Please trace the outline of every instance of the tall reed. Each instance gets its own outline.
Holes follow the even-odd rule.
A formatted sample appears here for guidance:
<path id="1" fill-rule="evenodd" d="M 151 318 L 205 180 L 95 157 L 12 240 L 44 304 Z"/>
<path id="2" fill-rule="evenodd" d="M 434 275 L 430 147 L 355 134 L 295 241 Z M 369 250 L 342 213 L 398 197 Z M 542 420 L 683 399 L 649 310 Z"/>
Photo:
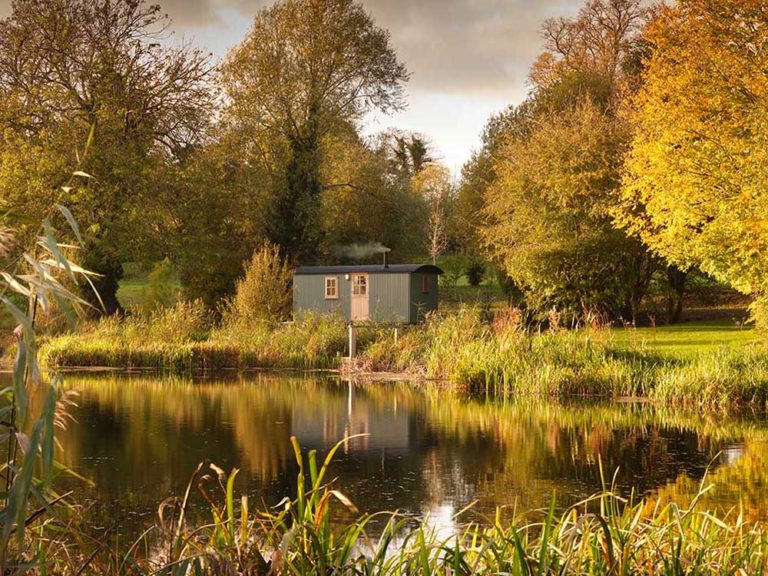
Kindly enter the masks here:
<path id="1" fill-rule="evenodd" d="M 142 551 L 153 547 L 133 545 L 125 555 L 114 554 L 104 573 L 165 574 L 405 575 L 538 574 L 671 574 L 763 574 L 768 568 L 768 533 L 763 525 L 746 523 L 737 509 L 721 517 L 702 509 L 701 499 L 711 489 L 702 482 L 697 497 L 685 508 L 648 499 L 624 498 L 607 484 L 601 493 L 560 511 L 555 498 L 545 511 L 513 511 L 512 520 L 500 510 L 492 517 L 472 518 L 472 509 L 459 511 L 454 518 L 457 528 L 447 537 L 418 519 L 397 513 L 359 514 L 351 501 L 334 487 L 329 475 L 332 458 L 343 442 L 332 449 L 321 464 L 313 450 L 305 456 L 293 438 L 298 469 L 295 494 L 272 509 L 254 510 L 246 497 L 237 498 L 234 489 L 237 469 L 228 474 L 207 462 L 197 469 L 183 498 L 161 506 L 159 529 L 163 541 L 148 558 Z M 212 522 L 198 527 L 188 519 L 187 512 L 195 485 L 210 510 Z M 376 520 L 381 528 L 371 529 Z"/>
<path id="2" fill-rule="evenodd" d="M 234 321 L 214 328 L 196 319 L 204 313 L 191 304 L 180 304 L 149 319 L 102 320 L 73 333 L 47 340 L 41 353 L 45 364 L 61 367 L 102 366 L 125 368 L 153 368 L 181 372 L 260 368 L 343 369 L 356 373 L 397 372 L 410 379 L 426 378 L 445 381 L 458 388 L 504 396 L 520 395 L 630 397 L 647 397 L 666 404 L 730 411 L 747 407 L 763 409 L 768 399 L 768 350 L 759 346 L 718 350 L 714 353 L 678 358 L 661 355 L 639 342 L 614 344 L 610 329 L 591 329 L 532 332 L 516 322 L 487 321 L 481 309 L 463 308 L 448 314 L 432 315 L 425 324 L 402 329 L 396 342 L 390 328 L 372 325 L 360 326 L 358 336 L 359 357 L 352 365 L 344 362 L 347 351 L 347 328 L 339 318 L 307 317 L 292 323 L 241 325 Z"/>

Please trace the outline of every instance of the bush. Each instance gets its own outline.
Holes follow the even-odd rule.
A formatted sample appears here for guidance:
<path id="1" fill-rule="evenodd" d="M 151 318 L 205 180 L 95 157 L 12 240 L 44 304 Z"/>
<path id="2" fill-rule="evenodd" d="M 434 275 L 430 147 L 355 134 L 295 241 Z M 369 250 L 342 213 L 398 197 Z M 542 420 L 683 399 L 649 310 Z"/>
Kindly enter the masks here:
<path id="1" fill-rule="evenodd" d="M 472 286 L 478 286 L 481 284 L 485 274 L 485 269 L 483 264 L 479 260 L 472 259 L 470 262 L 466 271 L 466 275 L 469 283 Z"/>
<path id="2" fill-rule="evenodd" d="M 148 339 L 160 342 L 177 344 L 203 341 L 208 337 L 211 326 L 211 316 L 202 300 L 198 299 L 190 302 L 181 301 L 170 307 L 155 311 L 148 320 L 146 335 Z"/>
<path id="3" fill-rule="evenodd" d="M 292 295 L 291 291 L 292 275 L 287 263 L 281 256 L 278 247 L 272 244 L 267 243 L 255 252 L 245 269 L 245 275 L 236 283 L 236 292 L 230 306 L 231 320 L 249 325 L 262 322 L 275 322 L 289 319 L 292 305 Z"/>

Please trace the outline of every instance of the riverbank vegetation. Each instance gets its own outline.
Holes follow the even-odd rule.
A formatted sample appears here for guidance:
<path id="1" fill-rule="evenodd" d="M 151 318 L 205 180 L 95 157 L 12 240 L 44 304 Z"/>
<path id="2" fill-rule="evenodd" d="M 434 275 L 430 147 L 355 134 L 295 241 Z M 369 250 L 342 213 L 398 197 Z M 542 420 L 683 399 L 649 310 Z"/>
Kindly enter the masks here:
<path id="1" fill-rule="evenodd" d="M 42 359 L 48 366 L 61 368 L 106 367 L 129 369 L 151 368 L 175 372 L 284 368 L 319 369 L 342 369 L 354 374 L 397 373 L 403 378 L 443 380 L 460 389 L 491 391 L 500 395 L 540 394 L 547 396 L 587 395 L 611 397 L 644 396 L 669 404 L 722 409 L 764 406 L 768 396 L 768 352 L 750 329 L 720 324 L 700 326 L 701 344 L 696 344 L 697 330 L 682 333 L 673 327 L 650 330 L 596 328 L 531 330 L 522 324 L 520 311 L 512 308 L 489 321 L 482 309 L 470 308 L 431 317 L 424 325 L 400 328 L 396 341 L 394 329 L 373 324 L 357 327 L 359 357 L 347 363 L 348 335 L 346 323 L 338 319 L 308 317 L 296 322 L 270 324 L 266 322 L 213 324 L 202 303 L 191 304 L 181 303 L 145 318 L 134 316 L 124 320 L 104 319 L 83 325 L 77 332 L 47 339 L 42 347 Z"/>

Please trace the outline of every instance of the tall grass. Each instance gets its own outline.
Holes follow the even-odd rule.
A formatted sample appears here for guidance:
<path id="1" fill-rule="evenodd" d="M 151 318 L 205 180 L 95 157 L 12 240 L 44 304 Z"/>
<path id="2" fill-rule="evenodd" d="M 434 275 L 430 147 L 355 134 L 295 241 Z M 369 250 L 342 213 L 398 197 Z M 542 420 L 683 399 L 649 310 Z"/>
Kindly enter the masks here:
<path id="1" fill-rule="evenodd" d="M 0 302 L 19 325 L 14 332 L 17 338 L 12 383 L 0 392 L 0 574 L 20 574 L 40 564 L 48 549 L 44 542 L 33 537 L 47 525 L 49 513 L 63 500 L 52 491 L 54 474 L 62 469 L 54 460 L 55 428 L 64 424 L 66 417 L 63 408 L 68 399 L 59 396 L 55 380 L 50 383 L 43 378 L 38 362 L 38 343 L 36 335 L 36 321 L 39 315 L 49 315 L 53 307 L 71 317 L 76 309 L 86 306 L 86 302 L 71 292 L 67 286 L 81 280 L 89 281 L 90 274 L 69 260 L 64 254 L 68 247 L 57 243 L 50 222 L 45 220 L 30 253 L 23 252 L 12 270 L 0 273 Z M 81 238 L 69 210 L 59 206 L 61 212 L 69 222 L 76 237 Z M 26 307 L 16 305 L 26 299 Z"/>
<path id="2" fill-rule="evenodd" d="M 137 314 L 124 319 L 106 318 L 82 325 L 77 331 L 47 339 L 41 353 L 42 361 L 47 365 L 61 368 L 76 367 L 150 368 L 178 372 L 193 372 L 223 369 L 259 369 L 263 368 L 324 369 L 339 368 L 348 349 L 348 336 L 346 324 L 340 319 L 308 316 L 297 322 L 286 323 L 254 322 L 243 324 L 234 321 L 218 326 L 211 321 L 201 302 L 181 303 L 148 316 Z M 376 338 L 379 330 L 371 326 L 358 330 L 358 344 L 363 347 Z"/>
<path id="3" fill-rule="evenodd" d="M 253 509 L 247 497 L 235 495 L 236 469 L 229 474 L 209 463 L 200 464 L 183 496 L 162 503 L 157 524 L 123 553 L 82 540 L 75 546 L 69 533 L 52 535 L 58 544 L 70 543 L 66 553 L 51 554 L 51 573 L 79 565 L 82 574 L 331 575 L 455 575 L 656 574 L 763 574 L 768 568 L 768 533 L 762 525 L 745 522 L 737 509 L 720 517 L 702 508 L 700 501 L 709 488 L 702 483 L 697 497 L 685 508 L 648 499 L 623 498 L 607 485 L 600 493 L 564 510 L 558 509 L 554 496 L 550 508 L 540 511 L 513 511 L 511 520 L 500 510 L 492 517 L 474 517 L 471 509 L 460 511 L 454 518 L 458 527 L 446 536 L 422 520 L 397 513 L 360 514 L 345 495 L 335 488 L 329 472 L 333 456 L 343 443 L 339 443 L 320 463 L 314 450 L 305 455 L 296 440 L 292 440 L 299 469 L 295 494 L 271 509 Z M 202 526 L 191 521 L 187 514 L 194 498 L 207 502 L 211 522 Z"/>
<path id="4" fill-rule="evenodd" d="M 559 396 L 646 397 L 667 404 L 709 409 L 737 410 L 748 406 L 763 409 L 768 401 L 768 350 L 762 347 L 724 349 L 683 359 L 660 355 L 641 343 L 620 347 L 612 341 L 610 329 L 594 329 L 548 331 L 531 334 L 515 323 L 486 322 L 477 309 L 463 309 L 454 314 L 431 317 L 424 326 L 413 329 L 395 343 L 392 339 L 376 341 L 365 350 L 357 366 L 362 371 L 398 371 L 450 382 L 468 389 L 505 396 L 527 394 Z"/>
<path id="5" fill-rule="evenodd" d="M 683 358 L 664 356 L 638 342 L 615 344 L 608 329 L 559 330 L 532 333 L 503 315 L 489 322 L 480 309 L 464 308 L 452 313 L 431 316 L 424 325 L 405 328 L 396 342 L 390 329 L 363 325 L 358 332 L 359 357 L 352 365 L 343 362 L 347 351 L 347 329 L 342 319 L 310 317 L 291 323 L 252 323 L 247 325 L 233 321 L 214 327 L 208 320 L 201 304 L 179 304 L 147 318 L 137 316 L 122 320 L 104 319 L 71 334 L 49 339 L 41 352 L 45 363 L 61 367 L 102 366 L 125 368 L 155 368 L 180 372 L 259 368 L 342 369 L 355 373 L 399 372 L 410 378 L 426 378 L 447 381 L 457 388 L 506 396 L 528 394 L 555 396 L 589 395 L 607 397 L 645 397 L 666 403 L 690 407 L 734 410 L 748 406 L 763 409 L 768 398 L 768 350 L 758 346 L 730 349 Z"/>

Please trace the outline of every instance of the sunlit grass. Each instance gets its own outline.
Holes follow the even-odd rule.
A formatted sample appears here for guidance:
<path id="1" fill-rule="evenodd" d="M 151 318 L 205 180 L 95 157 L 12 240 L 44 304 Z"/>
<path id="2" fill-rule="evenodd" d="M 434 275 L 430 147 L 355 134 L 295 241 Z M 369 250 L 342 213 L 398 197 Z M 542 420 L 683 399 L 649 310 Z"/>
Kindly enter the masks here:
<path id="1" fill-rule="evenodd" d="M 701 354 L 711 353 L 721 348 L 734 349 L 752 346 L 763 341 L 763 336 L 750 325 L 745 325 L 732 320 L 689 321 L 681 324 L 652 327 L 617 329 L 612 331 L 613 342 L 625 349 L 644 347 L 669 357 L 688 358 Z"/>

